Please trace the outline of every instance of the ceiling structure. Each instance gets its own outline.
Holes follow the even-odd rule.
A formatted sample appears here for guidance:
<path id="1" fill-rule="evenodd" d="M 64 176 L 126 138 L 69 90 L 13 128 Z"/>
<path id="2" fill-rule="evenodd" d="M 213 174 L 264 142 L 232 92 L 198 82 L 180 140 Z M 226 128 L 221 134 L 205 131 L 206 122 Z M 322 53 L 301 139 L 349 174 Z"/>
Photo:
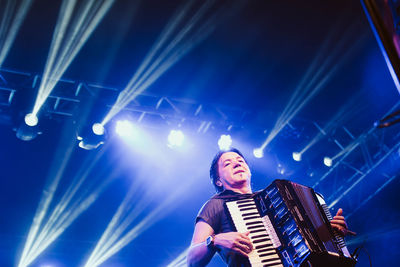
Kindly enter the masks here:
<path id="1" fill-rule="evenodd" d="M 125 212 L 133 217 L 124 232 L 124 245 L 118 250 L 109 247 L 102 252 L 113 252 L 100 266 L 166 266 L 182 255 L 190 243 L 194 219 L 199 208 L 214 193 L 208 179 L 208 165 L 217 149 L 218 135 L 231 134 L 235 146 L 246 153 L 252 168 L 254 190 L 264 188 L 274 179 L 288 179 L 313 187 L 324 195 L 333 212 L 342 206 L 352 230 L 358 232 L 358 237 L 348 239 L 351 250 L 361 245 L 359 266 L 368 265 L 367 249 L 374 263 L 393 264 L 398 250 L 394 243 L 399 234 L 400 211 L 395 203 L 400 190 L 399 177 L 400 138 L 398 125 L 378 129 L 375 123 L 393 111 L 400 109 L 400 99 L 359 1 L 323 1 L 309 0 L 305 2 L 241 1 L 142 1 L 114 1 L 65 70 L 39 112 L 38 136 L 29 142 L 16 138 L 27 112 L 31 112 L 42 81 L 62 1 L 37 1 L 32 2 L 0 68 L 0 122 L 2 142 L 1 209 L 3 213 L 0 228 L 0 263 L 4 266 L 17 265 L 28 238 L 29 230 L 42 201 L 53 192 L 54 196 L 49 208 L 50 212 L 69 197 L 67 217 L 58 221 L 63 230 L 34 260 L 31 266 L 83 266 L 118 209 L 128 202 Z M 175 29 L 177 33 L 190 26 L 178 56 L 170 58 L 166 67 L 105 125 L 108 135 L 103 145 L 91 151 L 79 149 L 76 137 L 108 113 L 162 36 L 183 9 L 188 11 Z M 114 125 L 121 119 L 131 120 L 146 135 L 136 144 L 127 143 L 114 134 Z M 172 129 L 180 129 L 185 133 L 186 147 L 178 151 L 166 146 L 167 134 Z M 264 159 L 253 158 L 252 151 L 264 144 Z M 292 152 L 304 150 L 301 162 L 292 160 Z M 334 158 L 330 168 L 323 164 L 323 157 Z M 215 257 L 209 266 L 223 266 L 221 260 Z M 0 1 L 0 10 L 4 10 L 9 1 Z M 199 18 L 196 24 L 190 19 Z M 388 253 L 383 257 L 382 248 Z"/>

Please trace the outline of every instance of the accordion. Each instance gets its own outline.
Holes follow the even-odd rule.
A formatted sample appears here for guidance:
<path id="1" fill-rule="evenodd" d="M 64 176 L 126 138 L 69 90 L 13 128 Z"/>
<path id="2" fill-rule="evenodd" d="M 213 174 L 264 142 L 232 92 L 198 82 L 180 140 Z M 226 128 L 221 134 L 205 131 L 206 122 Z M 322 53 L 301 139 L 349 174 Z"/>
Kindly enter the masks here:
<path id="1" fill-rule="evenodd" d="M 332 217 L 326 204 L 321 196 L 315 193 L 312 188 L 284 180 L 276 180 L 265 189 L 254 194 L 249 198 L 225 201 L 226 207 L 238 232 L 250 232 L 249 237 L 253 244 L 253 251 L 248 255 L 251 266 L 265 266 L 298 267 L 338 266 L 349 267 L 354 266 L 356 262 L 351 256 L 342 237 L 334 231 L 330 224 Z"/>

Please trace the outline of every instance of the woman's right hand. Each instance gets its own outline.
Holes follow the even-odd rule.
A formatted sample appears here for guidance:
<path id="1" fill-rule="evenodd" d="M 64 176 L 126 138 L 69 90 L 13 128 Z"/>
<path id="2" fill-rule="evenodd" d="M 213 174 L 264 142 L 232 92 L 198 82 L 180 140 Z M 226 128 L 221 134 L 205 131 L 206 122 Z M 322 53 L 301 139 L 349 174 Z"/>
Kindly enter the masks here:
<path id="1" fill-rule="evenodd" d="M 247 257 L 250 252 L 252 251 L 253 247 L 251 241 L 249 237 L 249 232 L 244 233 L 234 232 L 226 232 L 228 233 L 223 233 L 217 234 L 214 238 L 214 245 L 218 247 L 221 247 L 229 249 Z"/>

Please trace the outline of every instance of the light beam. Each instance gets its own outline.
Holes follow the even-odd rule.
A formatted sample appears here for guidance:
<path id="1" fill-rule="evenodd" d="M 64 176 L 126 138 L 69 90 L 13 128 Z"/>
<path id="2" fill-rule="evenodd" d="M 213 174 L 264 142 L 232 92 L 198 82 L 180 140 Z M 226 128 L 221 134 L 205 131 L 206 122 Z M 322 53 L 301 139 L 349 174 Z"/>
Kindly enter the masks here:
<path id="1" fill-rule="evenodd" d="M 109 112 L 102 121 L 103 126 L 109 122 L 114 116 L 151 85 L 162 75 L 198 44 L 210 35 L 216 27 L 217 23 L 221 21 L 223 17 L 229 14 L 228 10 L 235 10 L 238 5 L 232 5 L 225 8 L 213 9 L 214 0 L 202 1 L 201 7 L 194 14 L 190 14 L 190 10 L 195 1 L 187 1 L 172 18 L 164 29 L 160 36 L 147 55 L 125 88 L 118 96 L 117 100 Z M 212 15 L 206 17 L 211 10 L 213 11 Z M 190 17 L 189 21 L 184 22 L 186 17 Z M 179 26 L 183 27 L 178 31 Z"/>
<path id="2" fill-rule="evenodd" d="M 113 4 L 115 0 L 93 0 L 79 1 L 80 6 L 75 15 L 73 12 L 77 3 L 77 0 L 64 0 L 61 5 L 60 14 L 57 21 L 45 67 L 44 72 L 39 88 L 37 97 L 35 101 L 32 113 L 36 115 L 59 80 L 89 37 Z"/>
<path id="3" fill-rule="evenodd" d="M 68 161 L 71 155 L 73 146 L 69 144 L 67 156 L 63 155 L 58 157 L 64 159 L 56 175 L 51 182 L 49 187 L 45 188 L 36 214 L 32 225 L 21 257 L 19 262 L 18 267 L 26 267 L 31 263 L 51 244 L 71 225 L 73 221 L 89 207 L 97 198 L 114 177 L 116 173 L 114 172 L 106 179 L 99 183 L 93 185 L 85 190 L 80 189 L 84 183 L 95 165 L 103 154 L 105 149 L 98 153 L 94 159 L 88 159 L 86 164 L 83 164 L 81 168 L 59 201 L 55 206 L 52 211 L 49 211 L 49 207 L 53 200 L 54 195 Z M 64 154 L 65 150 L 59 152 Z"/>
<path id="4" fill-rule="evenodd" d="M 343 49 L 345 42 L 351 38 L 349 33 L 347 37 L 343 37 L 340 42 L 336 42 L 335 49 L 332 51 L 325 52 L 329 39 L 327 38 L 320 50 L 317 54 L 309 68 L 292 95 L 289 101 L 285 107 L 282 113 L 278 118 L 273 128 L 260 148 L 265 149 L 266 147 L 279 133 L 310 101 L 321 91 L 334 75 L 339 68 L 346 62 L 348 56 L 362 44 L 361 39 L 360 39 L 353 43 L 351 47 L 342 55 L 340 49 Z M 335 58 L 340 58 L 338 62 L 334 62 Z M 323 54 L 330 54 L 322 59 Z M 322 64 L 318 62 L 323 60 Z"/>
<path id="5" fill-rule="evenodd" d="M 16 11 L 16 7 L 17 1 L 13 0 L 7 0 L 4 7 L 2 9 L 0 16 L 2 18 L 0 24 L 0 67 L 1 67 L 9 51 L 24 20 L 26 15 L 30 8 L 33 0 L 22 0 Z"/>
<path id="6" fill-rule="evenodd" d="M 143 232 L 149 228 L 172 210 L 176 201 L 191 185 L 191 181 L 186 181 L 186 183 L 180 185 L 173 193 L 169 194 L 148 214 L 139 222 L 133 225 L 134 220 L 140 215 L 146 207 L 150 204 L 149 199 L 151 195 L 149 191 L 147 192 L 148 196 L 144 198 L 142 190 L 138 189 L 137 182 L 131 185 L 130 191 L 129 191 L 116 212 L 93 251 L 84 265 L 84 267 L 95 267 L 100 265 L 127 245 Z M 133 208 L 131 207 L 135 204 Z"/>
<path id="7" fill-rule="evenodd" d="M 189 249 L 190 248 L 186 248 L 179 256 L 166 266 L 169 267 L 174 267 L 187 266 L 187 256 Z"/>

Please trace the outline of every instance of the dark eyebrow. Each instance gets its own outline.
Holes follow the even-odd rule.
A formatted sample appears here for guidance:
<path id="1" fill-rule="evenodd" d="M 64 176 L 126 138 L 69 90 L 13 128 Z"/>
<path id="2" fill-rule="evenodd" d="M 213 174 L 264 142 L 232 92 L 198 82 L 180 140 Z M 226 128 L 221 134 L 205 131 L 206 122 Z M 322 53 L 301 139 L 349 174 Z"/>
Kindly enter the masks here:
<path id="1" fill-rule="evenodd" d="M 228 161 L 231 162 L 231 159 L 227 159 L 223 161 L 223 164 L 225 164 L 227 160 Z"/>

